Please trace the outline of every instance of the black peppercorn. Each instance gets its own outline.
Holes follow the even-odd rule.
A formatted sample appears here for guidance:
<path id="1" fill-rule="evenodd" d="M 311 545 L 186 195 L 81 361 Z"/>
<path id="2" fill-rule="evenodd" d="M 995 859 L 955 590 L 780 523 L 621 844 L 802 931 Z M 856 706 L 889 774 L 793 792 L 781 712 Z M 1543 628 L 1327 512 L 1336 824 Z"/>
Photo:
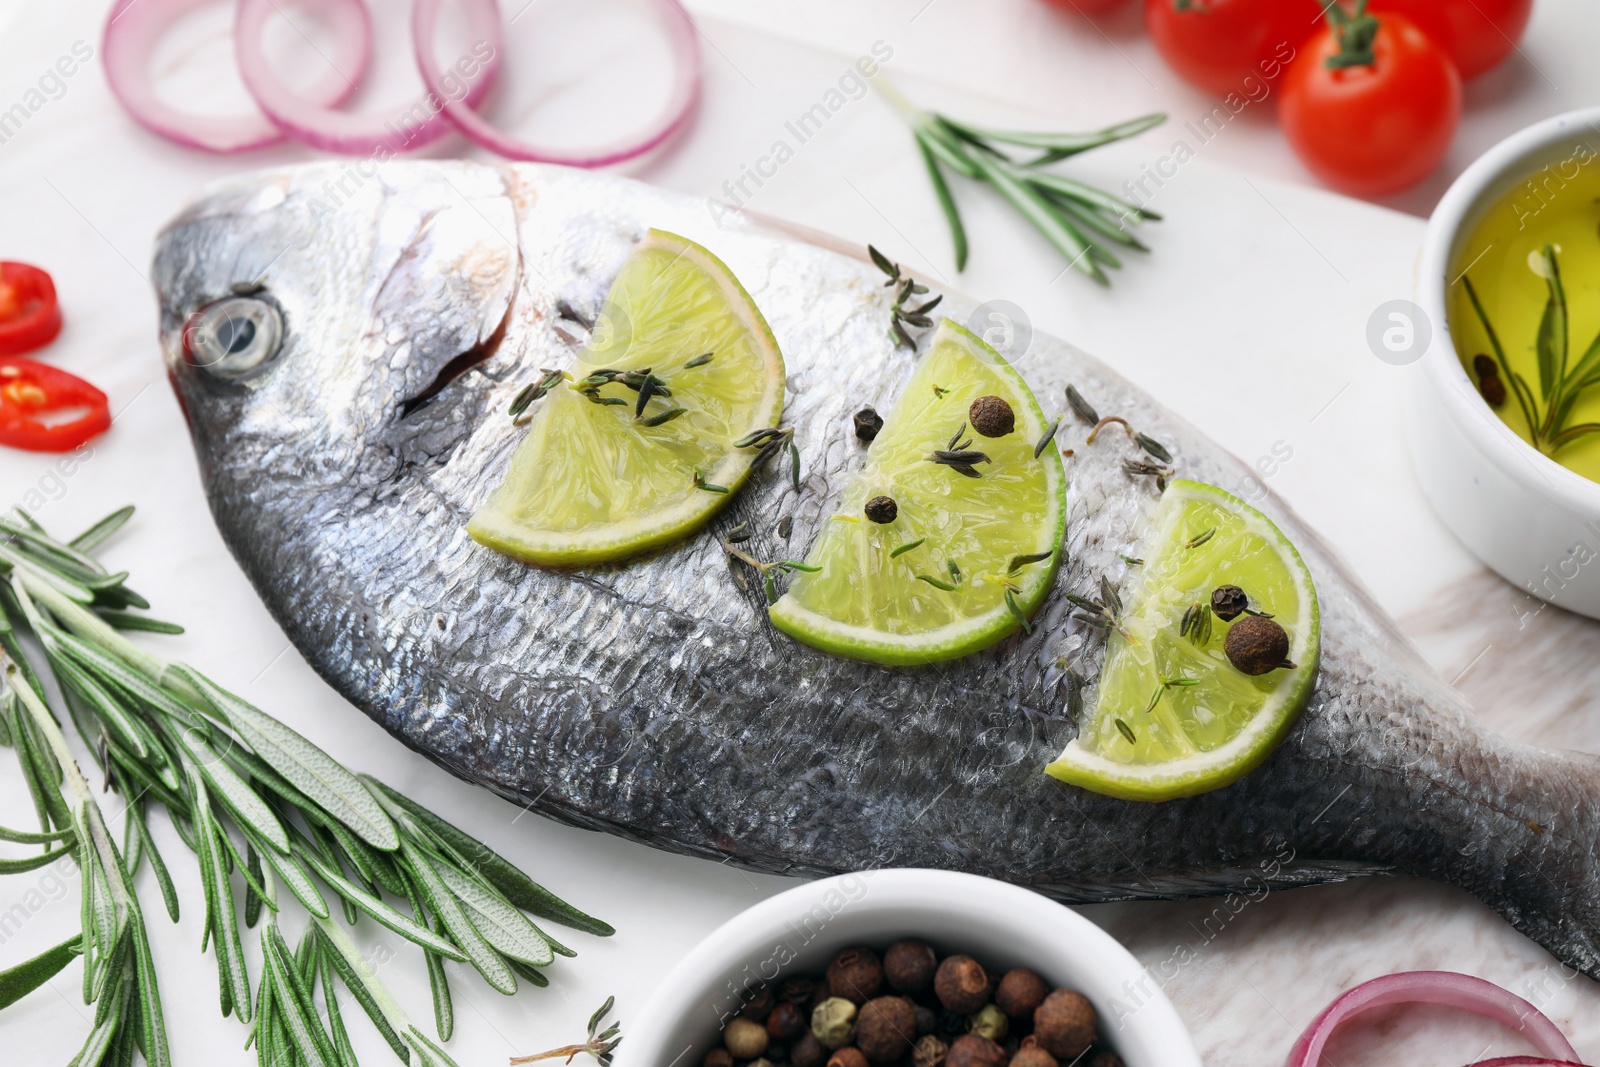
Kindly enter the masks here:
<path id="1" fill-rule="evenodd" d="M 1507 394 L 1503 380 L 1498 375 L 1483 377 L 1480 383 L 1480 391 L 1486 402 L 1492 407 L 1500 407 L 1505 401 Z"/>
<path id="2" fill-rule="evenodd" d="M 1224 585 L 1215 589 L 1211 596 L 1211 608 L 1216 617 L 1226 622 L 1231 621 L 1247 611 L 1249 602 L 1248 597 L 1240 587 L 1232 585 Z"/>
<path id="3" fill-rule="evenodd" d="M 923 941 L 907 939 L 892 944 L 884 954 L 885 977 L 891 987 L 900 992 L 910 994 L 920 993 L 931 985 L 937 966 L 937 957 L 932 947 Z"/>
<path id="4" fill-rule="evenodd" d="M 808 1008 L 812 1006 L 812 998 L 816 988 L 816 983 L 809 978 L 791 978 L 783 981 L 779 987 L 778 996 L 781 1001 Z"/>
<path id="5" fill-rule="evenodd" d="M 764 985 L 755 991 L 752 998 L 740 1012 L 741 1017 L 758 1022 L 764 1021 L 776 1002 L 776 997 L 770 987 Z"/>
<path id="6" fill-rule="evenodd" d="M 937 1032 L 948 1037 L 953 1037 L 965 1033 L 965 1014 L 942 1008 L 938 1013 Z"/>
<path id="7" fill-rule="evenodd" d="M 770 1037 L 778 1041 L 788 1042 L 796 1039 L 808 1029 L 808 1016 L 798 1005 L 786 1000 L 776 1004 L 766 1019 L 766 1028 Z"/>
<path id="8" fill-rule="evenodd" d="M 1003 437 L 1013 432 L 1015 425 L 1015 418 L 1013 410 L 1009 403 L 1001 397 L 993 395 L 978 397 L 971 405 L 968 414 L 969 421 L 973 429 L 982 436 L 989 438 Z"/>
<path id="9" fill-rule="evenodd" d="M 965 1014 L 977 1012 L 989 1000 L 989 982 L 987 974 L 981 964 L 969 956 L 957 955 L 946 958 L 937 969 L 935 977 L 935 992 L 940 1002 L 949 1010 Z"/>
<path id="10" fill-rule="evenodd" d="M 876 523 L 883 524 L 891 523 L 897 518 L 898 508 L 893 498 L 883 495 L 869 499 L 865 506 L 865 514 L 868 519 Z"/>
<path id="11" fill-rule="evenodd" d="M 1496 362 L 1486 354 L 1480 353 L 1473 358 L 1473 368 L 1480 378 L 1498 377 L 1498 368 Z"/>
<path id="12" fill-rule="evenodd" d="M 1255 676 L 1266 674 L 1275 669 L 1292 666 L 1287 659 L 1290 647 L 1289 638 L 1284 628 L 1273 619 L 1252 615 L 1238 621 L 1230 627 L 1224 645 L 1225 654 L 1232 665 L 1244 674 Z"/>
<path id="13" fill-rule="evenodd" d="M 939 1018 L 938 1012 L 929 1007 L 918 1005 L 916 1009 L 915 1021 L 916 1031 L 919 1036 L 935 1033 L 938 1028 Z"/>
<path id="14" fill-rule="evenodd" d="M 794 1067 L 824 1067 L 828 1057 L 828 1052 L 813 1033 L 807 1031 L 790 1049 L 790 1060 Z"/>
<path id="15" fill-rule="evenodd" d="M 857 947 L 846 949 L 837 954 L 828 966 L 827 975 L 829 990 L 833 997 L 842 997 L 859 1007 L 878 993 L 883 983 L 883 969 L 878 957 L 870 949 Z M 869 516 L 872 507 L 869 502 Z"/>
<path id="16" fill-rule="evenodd" d="M 855 434 L 861 441 L 868 442 L 874 440 L 883 425 L 883 420 L 873 408 L 868 406 L 855 413 L 853 420 Z"/>

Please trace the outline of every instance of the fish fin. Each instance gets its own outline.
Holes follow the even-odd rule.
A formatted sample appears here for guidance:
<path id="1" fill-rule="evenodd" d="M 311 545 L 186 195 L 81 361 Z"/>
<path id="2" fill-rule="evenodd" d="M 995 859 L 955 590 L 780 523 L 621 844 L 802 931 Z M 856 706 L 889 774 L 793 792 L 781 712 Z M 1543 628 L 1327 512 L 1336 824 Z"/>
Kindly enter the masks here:
<path id="1" fill-rule="evenodd" d="M 1097 878 L 1065 882 L 1031 883 L 1030 888 L 1065 903 L 1082 904 L 1144 899 L 1183 899 L 1255 893 L 1346 881 L 1353 878 L 1391 874 L 1391 866 L 1353 861 L 1321 860 L 1298 860 L 1279 865 L 1269 858 L 1258 862 L 1241 862 L 1231 866 L 1205 871 L 1145 872 L 1139 877 L 1130 879 Z"/>

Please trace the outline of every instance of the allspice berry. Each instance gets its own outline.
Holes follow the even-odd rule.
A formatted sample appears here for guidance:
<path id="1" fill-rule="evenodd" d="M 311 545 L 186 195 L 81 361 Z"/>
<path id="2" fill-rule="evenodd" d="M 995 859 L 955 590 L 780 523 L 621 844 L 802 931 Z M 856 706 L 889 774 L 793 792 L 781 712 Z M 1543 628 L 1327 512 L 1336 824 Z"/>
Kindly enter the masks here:
<path id="1" fill-rule="evenodd" d="M 969 956 L 955 955 L 946 958 L 937 968 L 934 985 L 937 998 L 948 1010 L 965 1015 L 979 1010 L 989 999 L 988 977 L 982 965 Z"/>
<path id="2" fill-rule="evenodd" d="M 790 1059 L 793 1067 L 824 1067 L 829 1053 L 821 1044 L 812 1032 L 808 1031 L 790 1048 Z"/>
<path id="3" fill-rule="evenodd" d="M 1273 619 L 1252 615 L 1239 620 L 1229 628 L 1223 649 L 1231 664 L 1244 674 L 1255 676 L 1266 674 L 1277 668 L 1292 666 L 1288 661 L 1290 647 L 1289 638 L 1283 627 Z"/>
<path id="4" fill-rule="evenodd" d="M 703 1067 L 732 1067 L 733 1061 L 732 1053 L 726 1047 L 718 1047 L 709 1051 L 702 1060 Z"/>
<path id="5" fill-rule="evenodd" d="M 787 1001 L 780 1001 L 768 1015 L 765 1026 L 768 1034 L 772 1039 L 783 1042 L 793 1041 L 802 1035 L 808 1028 L 805 1013 L 796 1005 Z"/>
<path id="6" fill-rule="evenodd" d="M 938 1013 L 933 1009 L 919 1004 L 916 1008 L 915 1022 L 917 1035 L 933 1034 L 938 1026 Z"/>
<path id="7" fill-rule="evenodd" d="M 1473 360 L 1473 368 L 1480 378 L 1494 377 L 1498 376 L 1498 367 L 1494 359 L 1484 353 L 1478 353 Z"/>
<path id="8" fill-rule="evenodd" d="M 891 1063 L 900 1059 L 911 1050 L 915 1036 L 916 1009 L 912 1002 L 901 996 L 885 996 L 872 999 L 862 1006 L 857 1017 L 855 1044 L 872 1063 Z"/>
<path id="9" fill-rule="evenodd" d="M 920 1038 L 914 1046 L 912 1056 L 912 1067 L 943 1067 L 949 1046 L 945 1041 L 935 1035 L 929 1034 Z"/>
<path id="10" fill-rule="evenodd" d="M 1050 994 L 1041 1004 L 1034 1016 L 1036 1044 L 1059 1059 L 1073 1060 L 1081 1054 L 1095 1041 L 1096 1017 L 1093 1007 L 1083 995 L 1073 990 L 1059 989 Z"/>
<path id="11" fill-rule="evenodd" d="M 883 425 L 883 420 L 873 408 L 868 406 L 857 412 L 853 417 L 854 434 L 862 441 L 867 442 L 874 440 Z"/>
<path id="12" fill-rule="evenodd" d="M 1124 1063 L 1117 1054 L 1107 1049 L 1099 1049 L 1094 1051 L 1087 1061 L 1087 1067 L 1124 1067 Z"/>
<path id="13" fill-rule="evenodd" d="M 868 948 L 847 948 L 836 955 L 827 968 L 827 980 L 831 996 L 845 998 L 858 1007 L 879 993 L 883 982 L 883 967 L 877 955 Z M 895 503 L 887 497 L 877 499 L 887 500 L 892 511 Z M 869 502 L 867 507 L 870 518 L 874 502 Z M 873 521 L 892 521 L 892 513 L 890 519 Z"/>
<path id="14" fill-rule="evenodd" d="M 976 1035 L 968 1034 L 956 1039 L 950 1046 L 945 1058 L 945 1067 L 1007 1067 L 1009 1057 L 1003 1048 L 993 1041 Z"/>
<path id="15" fill-rule="evenodd" d="M 874 523 L 883 524 L 891 523 L 897 518 L 898 510 L 896 500 L 883 494 L 867 500 L 864 510 L 866 517 Z"/>
<path id="16" fill-rule="evenodd" d="M 868 1060 L 861 1050 L 855 1047 L 846 1047 L 836 1050 L 827 1061 L 827 1067 L 868 1067 Z"/>
<path id="17" fill-rule="evenodd" d="M 1037 1045 L 1021 1048 L 1012 1058 L 1009 1067 L 1059 1067 L 1059 1061 L 1047 1051 Z"/>
<path id="18" fill-rule="evenodd" d="M 836 1049 L 849 1043 L 853 1039 L 857 1012 L 856 1003 L 841 997 L 830 997 L 817 1005 L 812 1014 L 810 1031 L 825 1049 Z"/>
<path id="19" fill-rule="evenodd" d="M 724 1032 L 724 1043 L 728 1051 L 737 1059 L 751 1059 L 761 1056 L 768 1048 L 769 1036 L 765 1026 L 750 1019 L 739 1017 L 729 1022 Z"/>
<path id="20" fill-rule="evenodd" d="M 1230 622 L 1246 611 L 1249 604 L 1248 597 L 1240 587 L 1233 585 L 1223 585 L 1214 590 L 1211 597 L 1211 608 L 1216 617 L 1226 622 Z"/>
<path id="21" fill-rule="evenodd" d="M 1003 398 L 993 395 L 978 397 L 971 405 L 968 414 L 969 421 L 974 431 L 987 438 L 996 438 L 1008 435 L 1015 429 L 1015 417 L 1011 405 Z"/>
<path id="22" fill-rule="evenodd" d="M 1041 976 L 1028 968 L 1017 968 L 1005 973 L 997 988 L 994 999 L 996 1005 L 1011 1019 L 1029 1018 L 1050 992 L 1050 988 Z"/>
<path id="23" fill-rule="evenodd" d="M 938 961 L 934 949 L 924 941 L 907 939 L 897 942 L 890 946 L 886 952 L 883 960 L 886 979 L 890 987 L 901 993 L 916 994 L 925 990 L 932 984 Z"/>

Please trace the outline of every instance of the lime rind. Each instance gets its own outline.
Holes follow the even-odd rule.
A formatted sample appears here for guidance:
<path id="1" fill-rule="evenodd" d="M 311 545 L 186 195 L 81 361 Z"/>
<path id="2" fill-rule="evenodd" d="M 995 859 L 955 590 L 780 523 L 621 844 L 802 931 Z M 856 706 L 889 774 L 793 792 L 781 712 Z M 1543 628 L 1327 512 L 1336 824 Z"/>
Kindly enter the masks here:
<path id="1" fill-rule="evenodd" d="M 607 296 L 593 339 L 579 355 L 570 375 L 575 381 L 598 369 L 641 370 L 646 367 L 667 380 L 675 396 L 653 400 L 652 413 L 683 405 L 685 414 L 654 428 L 633 419 L 632 394 L 618 386 L 607 389 L 631 402 L 620 406 L 594 405 L 567 383 L 554 387 L 539 405 L 501 483 L 468 522 L 468 533 L 482 544 L 526 561 L 547 566 L 575 566 L 619 560 L 682 539 L 702 527 L 748 480 L 755 451 L 732 446 L 751 430 L 778 426 L 784 403 L 784 364 L 776 339 L 751 297 L 723 262 L 699 244 L 665 231 L 650 230 L 624 265 Z M 711 363 L 689 368 L 688 362 L 708 350 L 715 354 Z M 701 482 L 728 490 L 724 494 L 696 488 L 696 471 Z"/>
<path id="2" fill-rule="evenodd" d="M 920 665 L 957 658 L 981 650 L 1022 628 L 1018 616 L 1031 617 L 1054 585 L 1066 523 L 1065 474 L 1058 450 L 1049 446 L 1036 458 L 1033 447 L 1050 426 L 1025 380 L 997 351 L 957 324 L 944 319 L 868 452 L 864 465 L 843 490 L 837 514 L 824 525 L 806 560 L 824 571 L 796 576 L 787 593 L 769 609 L 774 626 L 796 639 L 837 655 L 889 665 Z M 1004 396 L 1012 403 L 1017 429 L 1002 439 L 975 438 L 974 447 L 994 456 L 981 479 L 971 480 L 926 460 L 931 450 L 948 448 L 948 437 L 964 420 L 971 401 L 988 392 Z M 883 492 L 901 505 L 895 522 L 881 526 L 862 518 L 864 500 Z M 1008 572 L 1011 558 L 1052 549 L 1050 558 Z M 954 592 L 916 579 L 919 573 L 959 586 Z M 894 549 L 920 541 L 925 543 L 896 557 Z M 1016 613 L 1004 601 L 1009 582 Z M 954 562 L 959 580 L 947 568 Z"/>
<path id="3" fill-rule="evenodd" d="M 1218 488 L 1179 479 L 1168 485 L 1156 526 L 1141 544 L 1146 563 L 1123 597 L 1129 608 L 1122 625 L 1133 642 L 1114 632 L 1109 641 L 1096 704 L 1084 714 L 1079 734 L 1047 769 L 1051 775 L 1087 789 L 1130 800 L 1158 801 L 1197 794 L 1230 784 L 1260 765 L 1290 729 L 1314 688 L 1320 650 L 1320 616 L 1314 586 L 1299 552 L 1266 516 Z M 1222 650 L 1228 624 L 1216 619 L 1212 638 L 1201 647 L 1178 634 L 1183 613 L 1219 584 L 1240 584 L 1261 607 L 1273 609 L 1290 636 L 1293 668 L 1251 678 L 1231 668 Z M 1195 686 L 1162 687 L 1162 680 L 1196 678 Z M 1210 530 L 1216 531 L 1194 548 L 1187 546 Z M 1148 700 L 1159 687 L 1163 697 L 1150 707 Z M 1131 741 L 1117 724 L 1119 719 L 1136 737 Z"/>

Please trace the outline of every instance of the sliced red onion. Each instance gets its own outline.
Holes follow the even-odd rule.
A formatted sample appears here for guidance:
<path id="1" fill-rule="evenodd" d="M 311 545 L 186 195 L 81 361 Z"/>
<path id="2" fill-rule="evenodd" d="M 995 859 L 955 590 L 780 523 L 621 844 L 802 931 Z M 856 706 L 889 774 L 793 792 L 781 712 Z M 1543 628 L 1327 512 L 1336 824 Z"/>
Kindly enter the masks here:
<path id="1" fill-rule="evenodd" d="M 1476 1067 L 1580 1063 L 1577 1054 L 1557 1027 L 1529 1002 L 1483 979 L 1456 973 L 1422 971 L 1395 974 L 1368 981 L 1337 998 L 1311 1024 L 1292 1048 L 1285 1067 L 1318 1067 L 1324 1047 L 1334 1032 L 1351 1017 L 1374 1008 L 1396 1004 L 1429 1004 L 1462 1008 L 1519 1031 L 1537 1050 L 1539 1055 L 1489 1061 Z"/>
<path id="2" fill-rule="evenodd" d="M 1512 1056 L 1480 1061 L 1470 1067 L 1583 1067 L 1583 1065 L 1570 1061 L 1527 1056 Z"/>
<path id="3" fill-rule="evenodd" d="M 444 111 L 471 141 L 509 159 L 591 168 L 608 166 L 636 158 L 665 142 L 685 124 L 701 89 L 701 64 L 697 30 L 678 0 L 656 0 L 669 33 L 675 60 L 674 81 L 663 116 L 643 133 L 621 142 L 582 151 L 546 149 L 499 131 L 463 102 L 445 99 L 443 79 L 447 71 L 441 71 L 433 51 L 441 0 L 415 0 L 412 12 L 413 42 L 417 60 L 425 85 L 445 102 Z"/>
<path id="4" fill-rule="evenodd" d="M 263 30 L 269 18 L 280 11 L 277 0 L 240 0 L 235 19 L 234 43 L 241 76 L 264 113 L 280 128 L 309 147 L 351 155 L 391 155 L 424 147 L 455 127 L 441 111 L 441 100 L 457 99 L 464 108 L 474 108 L 488 91 L 497 72 L 503 47 L 502 19 L 494 0 L 468 0 L 466 6 L 473 46 L 444 76 L 451 81 L 444 91 L 436 88 L 389 116 L 351 113 L 303 95 L 285 85 L 267 60 L 262 44 Z M 359 0 L 350 0 L 362 8 L 362 19 L 369 17 Z"/>
<path id="5" fill-rule="evenodd" d="M 286 135 L 263 113 L 211 117 L 184 111 L 162 100 L 151 85 L 149 66 L 156 44 L 178 18 L 214 0 L 118 0 L 112 9 L 103 34 L 102 60 L 110 89 L 135 120 L 152 131 L 177 143 L 218 153 L 233 153 L 282 142 Z M 307 99 L 330 107 L 348 98 L 365 72 L 371 48 L 371 29 L 362 0 L 318 0 L 317 15 L 332 31 L 335 43 L 329 69 L 305 93 Z"/>

